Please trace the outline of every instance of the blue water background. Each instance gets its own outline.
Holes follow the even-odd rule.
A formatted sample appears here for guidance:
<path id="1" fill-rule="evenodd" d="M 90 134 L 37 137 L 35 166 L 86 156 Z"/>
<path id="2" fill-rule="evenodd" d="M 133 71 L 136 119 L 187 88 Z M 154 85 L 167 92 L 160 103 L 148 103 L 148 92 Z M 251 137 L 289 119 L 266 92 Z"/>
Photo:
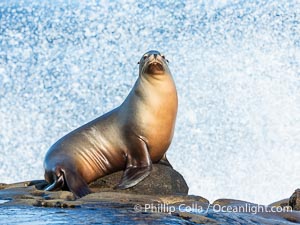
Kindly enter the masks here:
<path id="1" fill-rule="evenodd" d="M 151 1 L 31 1 L 0 1 L 0 182 L 13 182 L 43 178 L 43 158 L 49 147 L 64 134 L 120 105 L 130 90 L 138 75 L 138 62 L 143 53 L 151 49 L 158 49 L 167 56 L 178 89 L 179 99 L 179 108 L 175 136 L 167 155 L 175 168 L 186 178 L 191 194 L 201 195 L 211 200 L 224 197 L 241 199 L 266 204 L 287 197 L 299 186 L 300 131 L 300 4 L 297 0 L 283 1 L 173 1 L 169 0 Z"/>

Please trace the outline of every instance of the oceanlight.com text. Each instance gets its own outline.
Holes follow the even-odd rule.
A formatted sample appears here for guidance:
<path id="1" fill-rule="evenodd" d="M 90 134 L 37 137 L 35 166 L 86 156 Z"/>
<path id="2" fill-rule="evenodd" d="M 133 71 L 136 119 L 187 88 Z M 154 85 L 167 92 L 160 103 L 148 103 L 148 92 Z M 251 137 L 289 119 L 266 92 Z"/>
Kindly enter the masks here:
<path id="1" fill-rule="evenodd" d="M 142 205 L 138 204 L 134 205 L 134 212 L 140 212 L 163 213 L 169 213 L 178 212 L 205 213 L 211 212 L 220 213 L 249 213 L 253 214 L 264 213 L 272 213 L 291 212 L 292 208 L 289 206 L 284 207 L 276 206 L 266 206 L 251 204 L 247 203 L 242 205 L 228 205 L 212 204 L 214 205 L 209 204 L 205 206 L 196 203 L 189 205 L 184 204 L 174 205 L 170 205 L 165 203 L 157 204 L 152 203 L 150 204 L 146 204 Z"/>

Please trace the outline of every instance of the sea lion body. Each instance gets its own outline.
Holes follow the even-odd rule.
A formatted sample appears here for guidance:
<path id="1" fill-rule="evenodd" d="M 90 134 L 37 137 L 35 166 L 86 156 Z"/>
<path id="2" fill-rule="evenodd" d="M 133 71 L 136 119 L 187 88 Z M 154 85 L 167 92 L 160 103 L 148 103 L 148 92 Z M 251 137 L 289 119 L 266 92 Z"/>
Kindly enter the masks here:
<path id="1" fill-rule="evenodd" d="M 90 191 L 87 184 L 99 178 L 120 170 L 124 170 L 124 174 L 117 188 L 124 189 L 135 185 L 149 175 L 153 163 L 160 161 L 164 156 L 171 142 L 173 136 L 178 104 L 176 88 L 167 64 L 167 60 L 158 51 L 149 51 L 140 59 L 140 68 L 139 77 L 134 86 L 125 100 L 120 106 L 115 109 L 71 132 L 59 140 L 49 149 L 44 160 L 45 178 L 51 184 L 46 190 L 55 190 L 66 187 L 70 190 L 79 198 L 91 192 Z"/>

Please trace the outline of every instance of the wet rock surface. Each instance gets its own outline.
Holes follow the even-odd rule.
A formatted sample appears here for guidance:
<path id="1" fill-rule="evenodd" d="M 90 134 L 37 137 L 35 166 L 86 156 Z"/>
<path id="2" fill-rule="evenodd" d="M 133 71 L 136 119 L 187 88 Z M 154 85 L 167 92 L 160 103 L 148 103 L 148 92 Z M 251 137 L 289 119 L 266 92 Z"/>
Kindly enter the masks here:
<path id="1" fill-rule="evenodd" d="M 271 207 L 275 206 L 276 207 L 288 207 L 289 205 L 289 198 L 285 198 L 287 199 L 283 199 L 270 204 L 268 205 Z"/>
<path id="2" fill-rule="evenodd" d="M 244 201 L 231 199 L 218 199 L 213 204 L 214 208 L 214 212 L 222 211 L 226 211 L 231 214 L 231 217 L 226 219 L 226 223 L 230 223 L 230 220 L 234 218 L 234 222 L 239 222 L 243 224 L 247 224 L 251 221 L 252 223 L 265 224 L 285 224 L 300 223 L 300 213 L 298 212 L 292 211 L 291 207 L 287 206 L 273 205 L 266 206 Z"/>
<path id="3" fill-rule="evenodd" d="M 151 195 L 155 194 L 166 195 L 170 195 L 179 194 L 184 195 L 188 194 L 188 187 L 182 175 L 172 168 L 172 167 L 160 164 L 154 164 L 150 175 L 145 179 L 133 187 L 128 189 L 122 190 L 115 190 L 114 187 L 120 182 L 123 172 L 121 171 L 108 175 L 93 182 L 89 185 L 92 190 L 96 192 L 107 191 L 115 191 L 127 193 L 146 194 Z"/>
<path id="4" fill-rule="evenodd" d="M 273 203 L 268 206 L 264 206 L 248 202 L 231 199 L 220 199 L 211 203 L 203 197 L 191 195 L 187 195 L 188 188 L 182 176 L 170 167 L 162 165 L 155 165 L 153 171 L 149 177 L 134 187 L 127 190 L 115 190 L 114 188 L 121 176 L 122 172 L 118 172 L 97 180 L 89 185 L 94 193 L 90 194 L 79 199 L 75 199 L 74 195 L 68 191 L 49 192 L 42 190 L 48 185 L 46 181 L 42 180 L 38 180 L 18 183 L 14 184 L 0 184 L 0 207 L 20 207 L 65 208 L 69 210 L 109 210 L 127 212 L 134 215 L 142 221 L 146 214 L 151 223 L 151 217 L 155 222 L 158 218 L 162 218 L 186 224 L 291 224 L 300 223 L 300 212 L 293 210 L 288 206 L 289 201 L 286 199 Z M 296 204 L 293 208 L 297 209 L 299 190 L 297 190 L 291 198 Z"/>

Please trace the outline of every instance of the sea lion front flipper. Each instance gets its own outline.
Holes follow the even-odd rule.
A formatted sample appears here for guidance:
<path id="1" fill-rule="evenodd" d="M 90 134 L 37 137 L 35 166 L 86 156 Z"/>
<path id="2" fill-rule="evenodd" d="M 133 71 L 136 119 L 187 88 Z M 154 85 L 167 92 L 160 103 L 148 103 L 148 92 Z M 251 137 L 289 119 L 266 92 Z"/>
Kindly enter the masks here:
<path id="1" fill-rule="evenodd" d="M 76 198 L 80 198 L 91 193 L 92 193 L 88 186 L 86 182 L 81 176 L 81 175 L 73 171 L 63 171 L 66 183 L 70 191 L 74 194 Z"/>
<path id="2" fill-rule="evenodd" d="M 120 182 L 115 188 L 118 189 L 126 189 L 134 186 L 137 184 L 149 175 L 152 169 L 152 163 L 148 150 L 146 143 L 140 138 L 138 138 L 138 143 L 134 143 L 130 153 L 128 153 L 127 158 L 127 165 Z"/>
<path id="3" fill-rule="evenodd" d="M 171 167 L 172 169 L 173 167 L 168 160 L 166 156 L 166 152 L 163 157 L 162 157 L 160 161 L 158 161 L 158 164 L 160 164 Z"/>
<path id="4" fill-rule="evenodd" d="M 153 166 L 147 166 L 143 167 L 127 167 L 123 174 L 122 178 L 120 182 L 115 188 L 118 189 L 126 189 L 134 186 L 137 184 L 149 175 L 151 171 L 152 167 Z"/>

